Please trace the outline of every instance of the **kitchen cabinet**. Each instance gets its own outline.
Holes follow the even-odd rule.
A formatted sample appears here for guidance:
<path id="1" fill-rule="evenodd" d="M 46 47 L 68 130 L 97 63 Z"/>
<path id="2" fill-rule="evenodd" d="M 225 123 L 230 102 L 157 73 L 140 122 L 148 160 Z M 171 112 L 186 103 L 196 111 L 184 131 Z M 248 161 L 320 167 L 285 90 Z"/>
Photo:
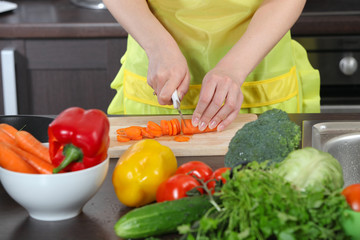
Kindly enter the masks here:
<path id="1" fill-rule="evenodd" d="M 107 10 L 96 10 L 81 8 L 66 0 L 36 0 L 32 1 L 22 0 L 13 0 L 19 7 L 11 12 L 0 14 L 0 51 L 13 54 L 14 59 L 4 57 L 0 58 L 0 77 L 0 114 L 5 114 L 3 93 L 9 97 L 11 102 L 16 101 L 16 114 L 47 115 L 57 114 L 68 107 L 75 106 L 86 108 L 97 108 L 106 112 L 107 107 L 116 92 L 110 88 L 110 84 L 116 75 L 121 65 L 120 59 L 126 50 L 127 33 L 115 20 Z M 14 81 L 16 86 L 15 94 L 10 93 L 8 89 L 3 90 L 3 83 Z M 15 77 L 6 75 L 7 81 L 3 81 L 4 70 L 7 71 L 15 68 Z"/>
<path id="2" fill-rule="evenodd" d="M 64 109 L 71 106 L 78 106 L 86 108 L 96 108 L 106 111 L 108 105 L 114 95 L 114 91 L 110 88 L 110 83 L 116 75 L 120 67 L 120 58 L 124 54 L 126 47 L 126 38 L 112 39 L 38 39 L 0 40 L 0 49 L 13 49 L 15 53 L 16 85 L 17 90 L 18 114 L 57 114 Z M 2 102 L 3 98 L 0 101 L 0 111 L 4 111 Z"/>

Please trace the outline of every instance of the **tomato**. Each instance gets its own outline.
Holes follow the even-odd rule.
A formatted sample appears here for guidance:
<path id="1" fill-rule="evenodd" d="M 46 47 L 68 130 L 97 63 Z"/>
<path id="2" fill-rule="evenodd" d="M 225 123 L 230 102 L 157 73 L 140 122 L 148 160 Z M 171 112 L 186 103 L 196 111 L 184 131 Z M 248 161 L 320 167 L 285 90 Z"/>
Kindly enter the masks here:
<path id="1" fill-rule="evenodd" d="M 201 185 L 195 178 L 189 175 L 183 174 L 176 174 L 171 177 L 160 184 L 157 190 L 156 195 L 156 201 L 158 202 L 169 201 L 187 197 L 187 192 L 192 189 L 196 187 Z M 203 193 L 203 189 L 201 188 L 199 189 L 198 189 L 201 195 Z"/>
<path id="2" fill-rule="evenodd" d="M 360 212 L 360 183 L 355 183 L 357 184 L 353 184 L 346 187 L 342 192 L 351 208 L 355 211 Z"/>
<path id="3" fill-rule="evenodd" d="M 211 175 L 213 171 L 211 167 L 205 163 L 200 161 L 192 161 L 185 163 L 178 167 L 178 168 L 175 174 L 187 174 L 195 176 L 195 178 L 201 179 L 205 182 L 210 179 Z"/>
<path id="4" fill-rule="evenodd" d="M 223 185 L 226 181 L 223 177 L 222 175 L 227 171 L 231 169 L 232 168 L 227 167 L 223 167 L 223 168 L 216 169 L 212 174 L 210 178 L 211 181 L 208 181 L 207 186 L 209 190 L 213 193 L 214 193 L 216 184 L 217 181 L 221 181 Z"/>

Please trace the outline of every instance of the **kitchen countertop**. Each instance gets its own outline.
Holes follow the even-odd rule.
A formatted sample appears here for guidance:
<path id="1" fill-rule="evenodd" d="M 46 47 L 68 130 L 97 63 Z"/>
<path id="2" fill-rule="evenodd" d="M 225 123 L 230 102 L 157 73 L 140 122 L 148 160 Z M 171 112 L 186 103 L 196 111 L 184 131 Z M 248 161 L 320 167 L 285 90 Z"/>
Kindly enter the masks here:
<path id="1" fill-rule="evenodd" d="M 18 4 L 18 8 L 10 12 L 0 13 L 0 38 L 88 38 L 119 37 L 126 37 L 127 33 L 114 19 L 107 9 L 102 9 L 96 10 L 79 7 L 71 3 L 70 0 L 8 0 Z"/>
<path id="2" fill-rule="evenodd" d="M 92 240 L 111 240 L 120 239 L 114 234 L 113 226 L 120 217 L 131 209 L 123 205 L 118 201 L 113 189 L 111 179 L 113 170 L 118 159 L 111 159 L 109 171 L 105 182 L 97 193 L 85 206 L 82 213 L 77 217 L 67 220 L 55 222 L 45 222 L 31 219 L 25 210 L 9 197 L 1 185 L 0 186 L 0 235 L 2 240 L 16 240 L 20 239 L 35 240 L 62 240 L 60 239 L 73 240 L 83 239 Z M 335 114 L 329 113 L 327 114 L 289 114 L 291 120 L 301 126 L 304 120 L 345 120 L 360 121 L 360 114 L 356 113 L 350 114 Z M 193 160 L 199 160 L 207 163 L 214 168 L 222 167 L 224 163 L 224 156 L 206 156 L 204 157 L 178 157 L 178 164 Z"/>
<path id="3" fill-rule="evenodd" d="M 83 38 L 126 37 L 127 33 L 115 20 L 111 15 L 108 10 L 104 9 L 97 10 L 82 8 L 74 5 L 68 0 L 9 0 L 18 4 L 18 8 L 13 11 L 0 14 L 0 38 L 6 39 L 21 38 Z M 295 36 L 322 35 L 351 35 L 360 34 L 360 13 L 359 9 L 354 9 L 351 4 L 353 4 L 358 0 L 346 0 L 347 4 L 338 1 L 330 0 L 312 0 L 307 2 L 304 12 L 293 27 L 291 32 Z"/>

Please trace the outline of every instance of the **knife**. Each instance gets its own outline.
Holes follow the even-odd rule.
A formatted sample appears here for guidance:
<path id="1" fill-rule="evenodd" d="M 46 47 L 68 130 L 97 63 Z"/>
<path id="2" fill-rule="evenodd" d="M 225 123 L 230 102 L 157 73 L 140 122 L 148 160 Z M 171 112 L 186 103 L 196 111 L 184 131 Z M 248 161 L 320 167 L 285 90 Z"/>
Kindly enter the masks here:
<path id="1" fill-rule="evenodd" d="M 177 90 L 176 89 L 172 95 L 172 100 L 174 108 L 177 109 L 177 110 L 179 113 L 181 120 L 184 121 L 183 115 L 180 108 L 180 101 L 179 99 Z"/>

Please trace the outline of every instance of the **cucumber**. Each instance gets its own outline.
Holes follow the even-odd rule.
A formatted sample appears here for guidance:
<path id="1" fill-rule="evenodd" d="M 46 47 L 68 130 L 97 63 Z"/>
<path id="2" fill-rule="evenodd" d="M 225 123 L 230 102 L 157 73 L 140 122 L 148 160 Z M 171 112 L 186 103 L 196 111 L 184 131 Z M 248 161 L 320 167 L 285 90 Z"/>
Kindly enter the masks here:
<path id="1" fill-rule="evenodd" d="M 150 204 L 145 206 L 134 209 L 129 212 L 119 219 L 114 228 L 116 235 L 122 238 L 128 239 L 131 238 L 143 238 L 176 232 L 178 226 L 195 222 L 197 220 L 199 220 L 212 205 L 207 196 L 194 196 L 192 197 L 187 197 L 176 200 Z"/>

